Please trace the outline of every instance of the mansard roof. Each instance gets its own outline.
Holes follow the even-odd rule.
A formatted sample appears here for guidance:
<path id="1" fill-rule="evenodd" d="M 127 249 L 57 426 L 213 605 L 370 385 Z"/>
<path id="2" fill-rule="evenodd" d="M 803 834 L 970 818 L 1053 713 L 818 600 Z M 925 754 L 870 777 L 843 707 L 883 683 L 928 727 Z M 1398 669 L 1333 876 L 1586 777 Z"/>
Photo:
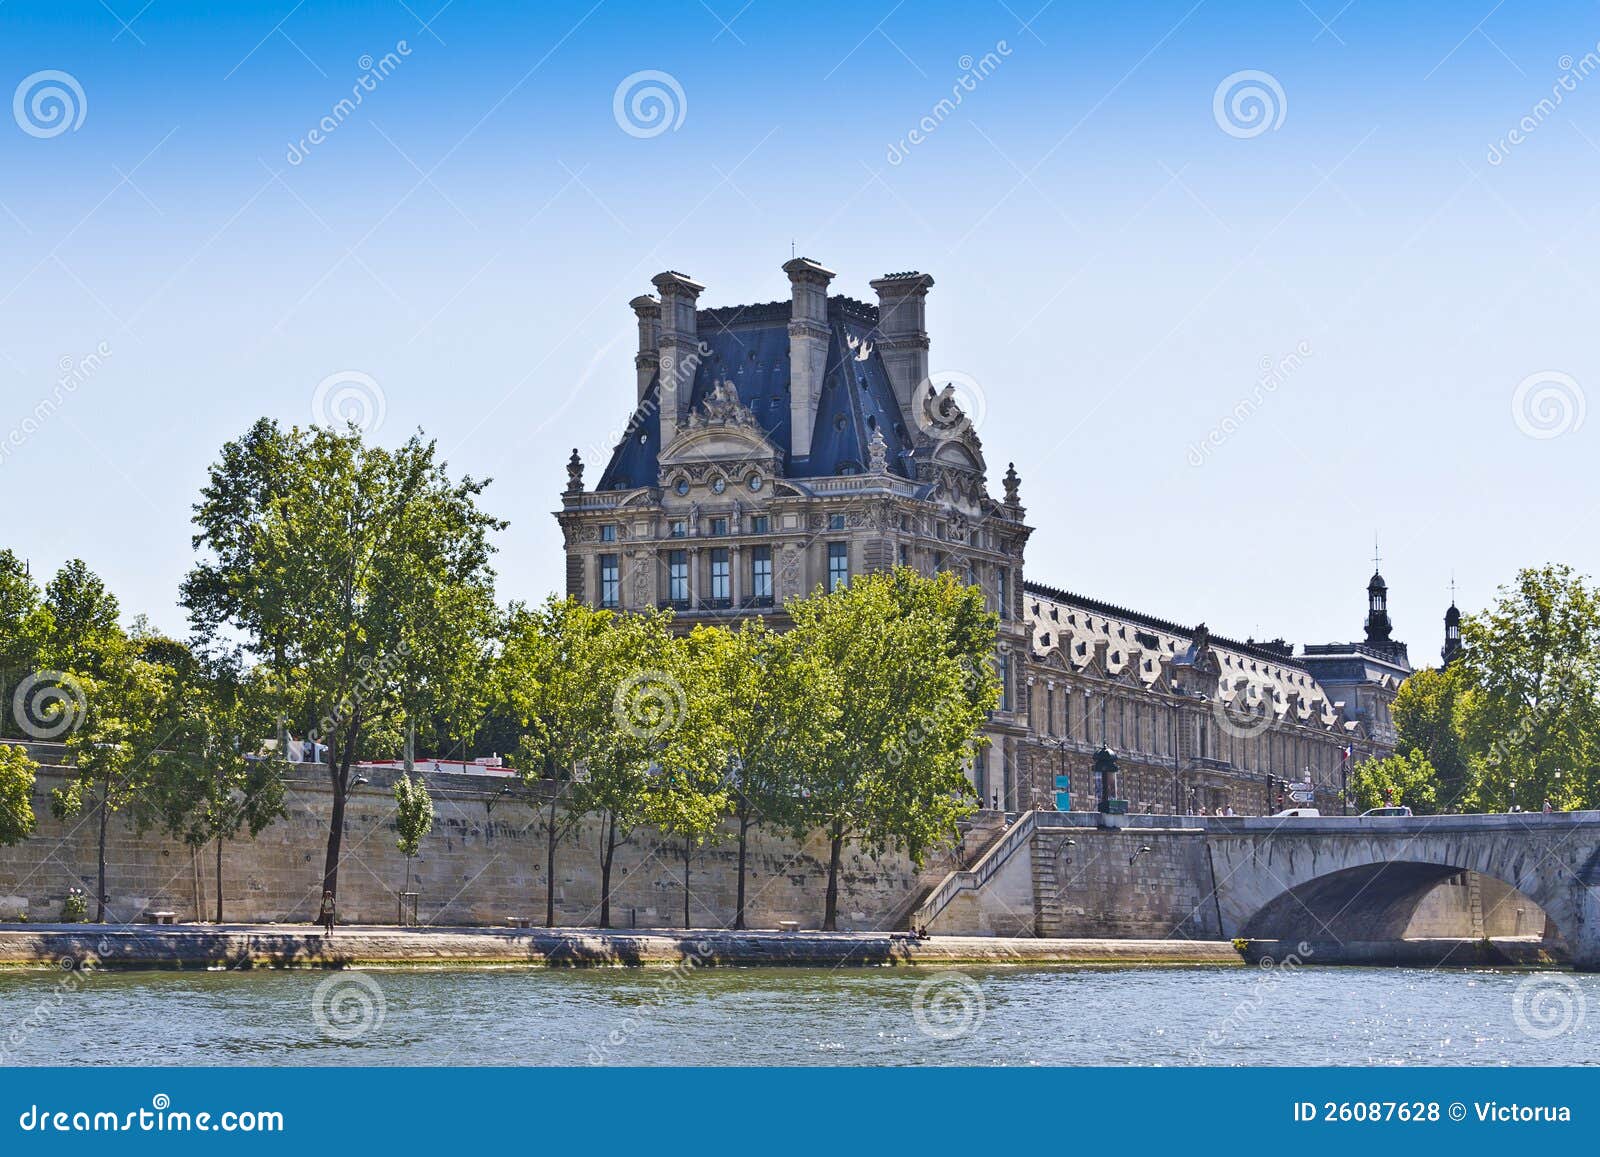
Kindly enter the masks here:
<path id="1" fill-rule="evenodd" d="M 697 311 L 697 338 L 703 345 L 689 397 L 689 411 L 700 408 L 719 381 L 730 381 L 782 459 L 786 477 L 803 478 L 866 472 L 873 433 L 881 429 L 887 446 L 890 472 L 908 479 L 914 476 L 911 461 L 914 433 L 907 430 L 886 369 L 875 346 L 878 309 L 847 297 L 828 298 L 829 342 L 824 380 L 810 447 L 791 446 L 789 321 L 792 303 L 784 301 Z M 599 482 L 600 491 L 658 486 L 660 373 L 649 384 Z"/>
<path id="2" fill-rule="evenodd" d="M 1216 672 L 1206 671 L 1207 686 L 1189 688 L 1231 703 L 1241 694 L 1253 711 L 1268 707 L 1281 716 L 1293 711 L 1299 723 L 1329 727 L 1343 724 L 1332 698 L 1286 643 L 1239 642 L 1210 633 L 1204 626 L 1190 628 L 1153 616 L 1029 581 L 1024 583 L 1025 614 L 1032 628 L 1034 653 L 1044 655 L 1068 645 L 1063 657 L 1072 670 L 1091 669 L 1097 652 L 1103 653 L 1109 674 L 1124 674 L 1132 661 L 1140 665 L 1131 675 L 1147 686 L 1155 685 L 1166 668 L 1215 657 Z"/>

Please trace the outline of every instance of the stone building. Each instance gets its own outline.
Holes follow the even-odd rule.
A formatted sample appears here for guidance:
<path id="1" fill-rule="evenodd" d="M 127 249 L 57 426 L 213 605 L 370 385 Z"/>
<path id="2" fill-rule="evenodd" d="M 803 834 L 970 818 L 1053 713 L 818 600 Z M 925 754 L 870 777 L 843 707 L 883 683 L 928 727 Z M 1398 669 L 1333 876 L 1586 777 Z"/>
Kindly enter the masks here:
<path id="1" fill-rule="evenodd" d="M 1018 474 L 1009 465 L 995 498 L 983 447 L 951 384 L 930 376 L 925 303 L 934 278 L 912 271 L 874 279 L 875 304 L 827 293 L 835 274 L 810 258 L 795 258 L 782 266 L 791 286 L 788 301 L 701 309 L 702 285 L 672 270 L 653 278 L 654 293 L 629 302 L 638 320 L 635 410 L 593 489 L 575 449 L 558 517 L 565 539 L 568 595 L 614 610 L 672 607 L 681 623 L 730 622 L 759 613 L 782 628 L 784 600 L 902 564 L 927 573 L 951 569 L 982 588 L 1001 619 L 995 654 L 1003 691 L 971 775 L 982 800 L 1010 809 L 1095 806 L 1092 754 L 1104 742 L 1122 757 L 1122 792 L 1136 811 L 1273 810 L 1289 783 L 1312 782 L 1319 807 L 1335 809 L 1349 765 L 1394 745 L 1386 707 L 1407 668 L 1404 645 L 1389 640 L 1386 606 L 1377 629 L 1369 612 L 1368 643 L 1294 649 L 1282 641 L 1240 643 L 1023 579 L 1028 536 Z"/>

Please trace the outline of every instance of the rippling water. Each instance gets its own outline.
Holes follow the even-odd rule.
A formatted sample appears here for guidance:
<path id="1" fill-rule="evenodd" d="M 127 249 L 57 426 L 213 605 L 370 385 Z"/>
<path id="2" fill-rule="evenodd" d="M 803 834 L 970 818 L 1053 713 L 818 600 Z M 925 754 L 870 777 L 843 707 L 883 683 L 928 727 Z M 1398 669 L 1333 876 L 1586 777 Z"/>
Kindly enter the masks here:
<path id="1" fill-rule="evenodd" d="M 1246 969 L 1058 969 L 1014 970 L 740 970 L 426 971 L 89 974 L 76 989 L 58 972 L 0 974 L 0 1049 L 10 1064 L 365 1065 L 588 1064 L 910 1065 L 929 1064 L 1515 1065 L 1600 1063 L 1600 975 L 1323 968 L 1267 973 Z"/>

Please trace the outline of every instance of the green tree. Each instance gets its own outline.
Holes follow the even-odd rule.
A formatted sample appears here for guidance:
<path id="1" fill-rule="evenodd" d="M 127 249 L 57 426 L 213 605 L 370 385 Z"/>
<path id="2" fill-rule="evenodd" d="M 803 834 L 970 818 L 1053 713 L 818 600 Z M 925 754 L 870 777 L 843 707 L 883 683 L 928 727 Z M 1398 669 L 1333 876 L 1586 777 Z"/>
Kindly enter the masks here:
<path id="1" fill-rule="evenodd" d="M 1540 807 L 1546 797 L 1559 807 L 1592 805 L 1600 796 L 1600 598 L 1600 594 L 1565 565 L 1520 570 L 1515 582 L 1499 591 L 1494 606 L 1463 619 L 1461 664 L 1473 690 L 1464 730 L 1478 769 L 1471 801 L 1480 808 L 1498 810 L 1513 806 Z"/>
<path id="2" fill-rule="evenodd" d="M 1362 811 L 1378 807 L 1409 806 L 1419 814 L 1427 814 L 1433 810 L 1437 801 L 1438 774 L 1422 751 L 1414 749 L 1406 754 L 1395 754 L 1383 759 L 1369 760 L 1358 765 L 1351 774 L 1350 787 L 1358 806 Z"/>
<path id="3" fill-rule="evenodd" d="M 685 928 L 693 925 L 691 875 L 693 852 L 717 836 L 730 809 L 733 785 L 729 772 L 733 721 L 726 713 L 728 700 L 722 679 L 726 669 L 709 656 L 726 654 L 731 635 L 722 627 L 696 626 L 688 636 L 667 636 L 663 666 L 655 671 L 657 682 L 665 685 L 665 692 L 656 696 L 662 711 L 645 721 L 624 702 L 622 722 L 633 727 L 646 722 L 656 730 L 655 747 L 644 786 L 643 820 L 665 833 L 681 838 L 683 851 L 683 915 Z"/>
<path id="4" fill-rule="evenodd" d="M 181 676 L 174 696 L 172 733 L 167 750 L 156 757 L 150 789 L 166 831 L 196 851 L 209 843 L 214 846 L 216 889 L 215 921 L 224 921 L 224 847 L 244 830 L 253 839 L 285 813 L 285 774 L 289 768 L 280 751 L 261 758 L 250 754 L 254 739 L 271 727 L 271 706 L 242 667 L 239 656 L 230 653 L 193 662 Z"/>
<path id="5" fill-rule="evenodd" d="M 1398 735 L 1396 750 L 1401 756 L 1419 752 L 1438 775 L 1436 795 L 1445 806 L 1460 806 L 1473 789 L 1473 767 L 1467 729 L 1474 703 L 1468 668 L 1459 662 L 1440 669 L 1428 668 L 1414 672 L 1400 687 L 1390 710 Z"/>
<path id="6" fill-rule="evenodd" d="M 521 777 L 530 786 L 546 780 L 551 785 L 543 822 L 546 845 L 546 925 L 553 927 L 557 848 L 582 817 L 567 806 L 568 796 L 596 738 L 611 722 L 612 705 L 605 687 L 590 676 L 603 662 L 611 612 L 592 609 L 575 600 L 551 598 L 536 610 L 515 603 L 507 614 L 502 648 L 495 670 L 500 708 L 521 730 L 516 759 Z"/>
<path id="7" fill-rule="evenodd" d="M 32 804 L 32 797 L 36 781 L 37 765 L 20 745 L 0 744 L 0 846 L 8 846 L 19 842 L 32 835 L 36 827 L 36 818 Z"/>
<path id="8" fill-rule="evenodd" d="M 159 806 L 147 791 L 157 770 L 159 747 L 172 735 L 169 727 L 174 671 L 135 657 L 130 647 L 106 652 L 97 662 L 99 674 L 81 677 L 85 706 L 81 722 L 67 740 L 67 759 L 73 773 L 67 783 L 52 792 L 52 814 L 64 821 L 94 808 L 98 812 L 96 922 L 105 922 L 107 900 L 107 839 L 110 814 L 126 812 L 138 831 L 159 817 Z"/>
<path id="9" fill-rule="evenodd" d="M 459 680 L 473 675 L 486 641 L 459 626 L 481 619 L 456 613 L 493 597 L 490 534 L 505 525 L 477 508 L 486 481 L 451 480 L 434 444 L 416 435 L 394 450 L 365 445 L 358 430 L 283 429 L 262 419 L 242 439 L 225 445 L 195 510 L 195 546 L 207 553 L 184 582 L 183 599 L 203 640 L 236 631 L 278 692 L 280 710 L 325 744 L 332 801 L 322 887 L 336 895 L 351 766 L 365 754 L 397 749 L 409 710 L 463 701 Z M 426 634 L 426 649 L 413 652 Z"/>
<path id="10" fill-rule="evenodd" d="M 570 790 L 571 810 L 578 816 L 596 815 L 599 819 L 601 884 L 600 927 L 610 927 L 613 871 L 616 850 L 644 823 L 689 822 L 686 814 L 679 820 L 673 809 L 693 807 L 691 781 L 697 774 L 699 758 L 685 724 L 691 706 L 684 683 L 683 651 L 671 633 L 671 613 L 653 610 L 609 618 L 601 630 L 586 674 L 610 715 L 585 745 L 583 762 Z"/>
<path id="11" fill-rule="evenodd" d="M 11 700 L 13 689 L 25 678 L 39 668 L 41 655 L 53 627 L 49 613 L 42 602 L 39 590 L 30 577 L 26 564 L 7 548 L 0 551 L 0 734 L 22 735 L 21 722 L 13 717 Z"/>
<path id="12" fill-rule="evenodd" d="M 831 686 L 838 714 L 834 742 L 806 753 L 798 770 L 812 823 L 828 835 L 830 852 L 823 925 L 829 931 L 837 927 L 838 883 L 843 843 L 853 837 L 875 854 L 896 846 L 919 865 L 929 849 L 954 837 L 957 821 L 974 810 L 974 795 L 964 771 L 981 739 L 981 725 L 999 701 L 999 687 L 991 666 L 998 618 L 984 608 L 982 592 L 943 572 L 930 580 L 905 567 L 889 573 L 861 577 L 832 592 L 790 602 L 797 647 L 834 674 Z"/>
<path id="13" fill-rule="evenodd" d="M 798 772 L 811 753 L 835 743 L 841 696 L 830 667 L 798 645 L 799 635 L 774 633 L 759 620 L 746 620 L 733 632 L 697 626 L 688 639 L 696 671 L 691 698 L 712 708 L 709 734 L 726 752 L 727 799 L 737 830 L 737 887 L 733 928 L 745 929 L 748 845 L 751 831 L 762 826 L 803 837 L 807 813 Z"/>
<path id="14" fill-rule="evenodd" d="M 50 631 L 42 649 L 42 660 L 52 668 L 68 672 L 93 675 L 120 650 L 125 636 L 118 623 L 119 605 L 115 597 L 81 559 L 72 559 L 62 566 L 45 588 L 44 605 L 49 614 Z"/>
<path id="15" fill-rule="evenodd" d="M 397 808 L 396 817 L 397 847 L 407 858 L 405 890 L 410 891 L 411 860 L 418 854 L 423 840 L 431 829 L 435 816 L 434 806 L 423 777 L 419 775 L 415 780 L 406 772 L 394 784 L 393 793 Z"/>

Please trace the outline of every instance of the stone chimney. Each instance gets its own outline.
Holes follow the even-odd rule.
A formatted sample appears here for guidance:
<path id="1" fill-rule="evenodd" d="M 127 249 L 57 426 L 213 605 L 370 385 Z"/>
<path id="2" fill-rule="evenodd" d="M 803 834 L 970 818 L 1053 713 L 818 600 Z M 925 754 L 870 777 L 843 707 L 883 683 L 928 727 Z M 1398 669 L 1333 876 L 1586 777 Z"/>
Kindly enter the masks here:
<path id="1" fill-rule="evenodd" d="M 791 319 L 788 326 L 790 355 L 790 429 L 791 463 L 808 459 L 811 450 L 814 425 L 825 375 L 829 338 L 827 318 L 827 288 L 835 274 L 810 258 L 794 258 L 781 267 L 791 280 L 792 292 Z"/>
<path id="2" fill-rule="evenodd" d="M 928 289 L 934 284 L 932 276 L 916 272 L 888 274 L 870 283 L 880 299 L 877 349 L 883 361 L 908 429 L 914 431 L 913 406 L 921 403 L 915 394 L 929 377 L 928 353 L 929 343 L 925 320 L 925 301 Z"/>
<path id="3" fill-rule="evenodd" d="M 635 360 L 637 376 L 637 401 L 642 402 L 649 384 L 660 365 L 660 303 L 654 296 L 646 294 L 632 299 L 629 304 L 637 316 L 639 332 L 638 350 Z"/>
<path id="4" fill-rule="evenodd" d="M 686 410 L 701 360 L 697 333 L 696 300 L 705 287 L 674 271 L 666 271 L 651 279 L 660 296 L 659 317 L 659 366 L 661 382 L 660 407 L 661 447 L 664 451 L 676 434 Z"/>

